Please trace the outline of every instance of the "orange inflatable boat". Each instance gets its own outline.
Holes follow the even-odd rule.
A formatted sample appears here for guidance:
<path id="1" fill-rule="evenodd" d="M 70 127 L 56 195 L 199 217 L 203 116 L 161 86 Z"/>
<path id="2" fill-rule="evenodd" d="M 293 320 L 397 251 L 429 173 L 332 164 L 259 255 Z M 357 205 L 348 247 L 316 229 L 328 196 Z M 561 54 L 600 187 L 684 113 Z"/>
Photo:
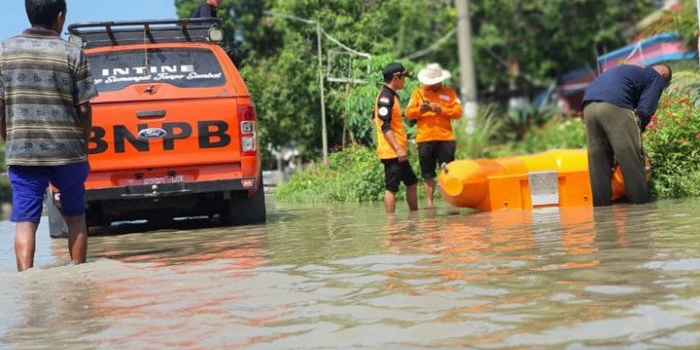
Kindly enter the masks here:
<path id="1" fill-rule="evenodd" d="M 547 151 L 539 154 L 492 159 L 456 160 L 443 166 L 438 177 L 442 197 L 449 203 L 458 207 L 466 207 L 484 211 L 507 209 L 531 209 L 543 207 L 561 207 L 592 206 L 592 198 L 588 170 L 587 150 L 583 149 L 566 149 Z M 617 200 L 626 194 L 621 173 L 618 168 L 612 176 L 612 199 Z"/>

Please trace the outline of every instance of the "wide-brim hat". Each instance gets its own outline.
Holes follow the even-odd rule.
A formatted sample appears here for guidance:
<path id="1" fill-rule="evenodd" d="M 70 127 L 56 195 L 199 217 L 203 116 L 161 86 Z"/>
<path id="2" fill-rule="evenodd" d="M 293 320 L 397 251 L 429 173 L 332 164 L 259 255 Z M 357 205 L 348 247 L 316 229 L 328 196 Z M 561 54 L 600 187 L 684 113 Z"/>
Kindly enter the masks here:
<path id="1" fill-rule="evenodd" d="M 429 64 L 419 72 L 417 77 L 420 82 L 425 85 L 432 85 L 443 82 L 445 80 L 450 78 L 451 74 L 449 71 L 445 70 L 437 63 Z"/>

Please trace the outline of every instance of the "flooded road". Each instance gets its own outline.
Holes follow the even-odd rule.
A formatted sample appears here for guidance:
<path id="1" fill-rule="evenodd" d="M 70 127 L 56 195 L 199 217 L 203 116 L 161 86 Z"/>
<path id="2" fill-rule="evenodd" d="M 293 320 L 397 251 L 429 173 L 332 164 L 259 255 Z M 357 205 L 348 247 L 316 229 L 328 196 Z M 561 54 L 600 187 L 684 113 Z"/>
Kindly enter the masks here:
<path id="1" fill-rule="evenodd" d="M 267 225 L 221 228 L 182 223 L 175 227 L 145 233 L 138 227 L 123 227 L 119 233 L 91 236 L 87 265 L 69 266 L 65 239 L 49 239 L 45 221 L 39 229 L 36 268 L 22 274 L 15 273 L 12 223 L 0 221 L 0 349 L 174 349 L 300 349 L 372 348 L 377 349 L 448 348 L 493 349 L 659 349 L 700 347 L 700 230 L 699 199 L 597 209 L 548 210 L 447 215 L 448 207 L 422 211 L 410 216 L 402 206 L 394 219 L 387 218 L 381 205 L 295 206 L 269 203 Z"/>

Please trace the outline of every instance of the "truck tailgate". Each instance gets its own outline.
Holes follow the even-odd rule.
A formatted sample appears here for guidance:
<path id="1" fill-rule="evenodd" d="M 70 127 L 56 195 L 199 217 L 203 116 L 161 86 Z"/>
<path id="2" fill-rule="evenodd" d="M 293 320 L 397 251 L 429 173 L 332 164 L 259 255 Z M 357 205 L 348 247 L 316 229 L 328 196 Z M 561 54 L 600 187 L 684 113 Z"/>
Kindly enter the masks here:
<path id="1" fill-rule="evenodd" d="M 89 157 L 92 172 L 158 167 L 199 166 L 203 165 L 239 162 L 241 157 L 240 148 L 236 98 L 213 98 L 206 101 L 199 99 L 160 101 L 136 101 L 129 103 L 102 103 L 93 105 L 93 130 L 89 144 Z"/>

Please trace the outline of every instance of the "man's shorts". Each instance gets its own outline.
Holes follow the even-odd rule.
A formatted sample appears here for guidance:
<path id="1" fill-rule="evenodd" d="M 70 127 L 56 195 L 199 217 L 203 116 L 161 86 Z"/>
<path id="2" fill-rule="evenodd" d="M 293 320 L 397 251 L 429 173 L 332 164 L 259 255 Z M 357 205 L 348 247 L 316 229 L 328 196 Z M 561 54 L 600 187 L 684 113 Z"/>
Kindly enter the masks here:
<path id="1" fill-rule="evenodd" d="M 406 187 L 416 184 L 418 180 L 413 170 L 412 169 L 408 160 L 402 162 L 398 162 L 398 158 L 393 158 L 391 159 L 383 159 L 380 161 L 384 164 L 385 176 L 385 189 L 394 193 L 398 192 L 400 183 L 403 182 Z"/>
<path id="2" fill-rule="evenodd" d="M 13 222 L 28 222 L 39 223 L 43 207 L 44 196 L 49 182 L 60 191 L 61 212 L 65 216 L 75 216 L 82 215 L 85 210 L 85 204 L 84 195 L 85 191 L 84 184 L 89 171 L 89 164 L 85 162 L 58 166 L 8 166 L 8 176 L 12 186 L 12 195 L 13 207 L 10 219 Z"/>
<path id="3" fill-rule="evenodd" d="M 443 163 L 448 163 L 453 161 L 455 157 L 456 145 L 456 141 L 431 141 L 427 142 L 421 142 L 417 144 L 421 171 L 421 176 L 425 179 L 431 179 L 436 177 L 436 166 L 439 166 Z"/>

